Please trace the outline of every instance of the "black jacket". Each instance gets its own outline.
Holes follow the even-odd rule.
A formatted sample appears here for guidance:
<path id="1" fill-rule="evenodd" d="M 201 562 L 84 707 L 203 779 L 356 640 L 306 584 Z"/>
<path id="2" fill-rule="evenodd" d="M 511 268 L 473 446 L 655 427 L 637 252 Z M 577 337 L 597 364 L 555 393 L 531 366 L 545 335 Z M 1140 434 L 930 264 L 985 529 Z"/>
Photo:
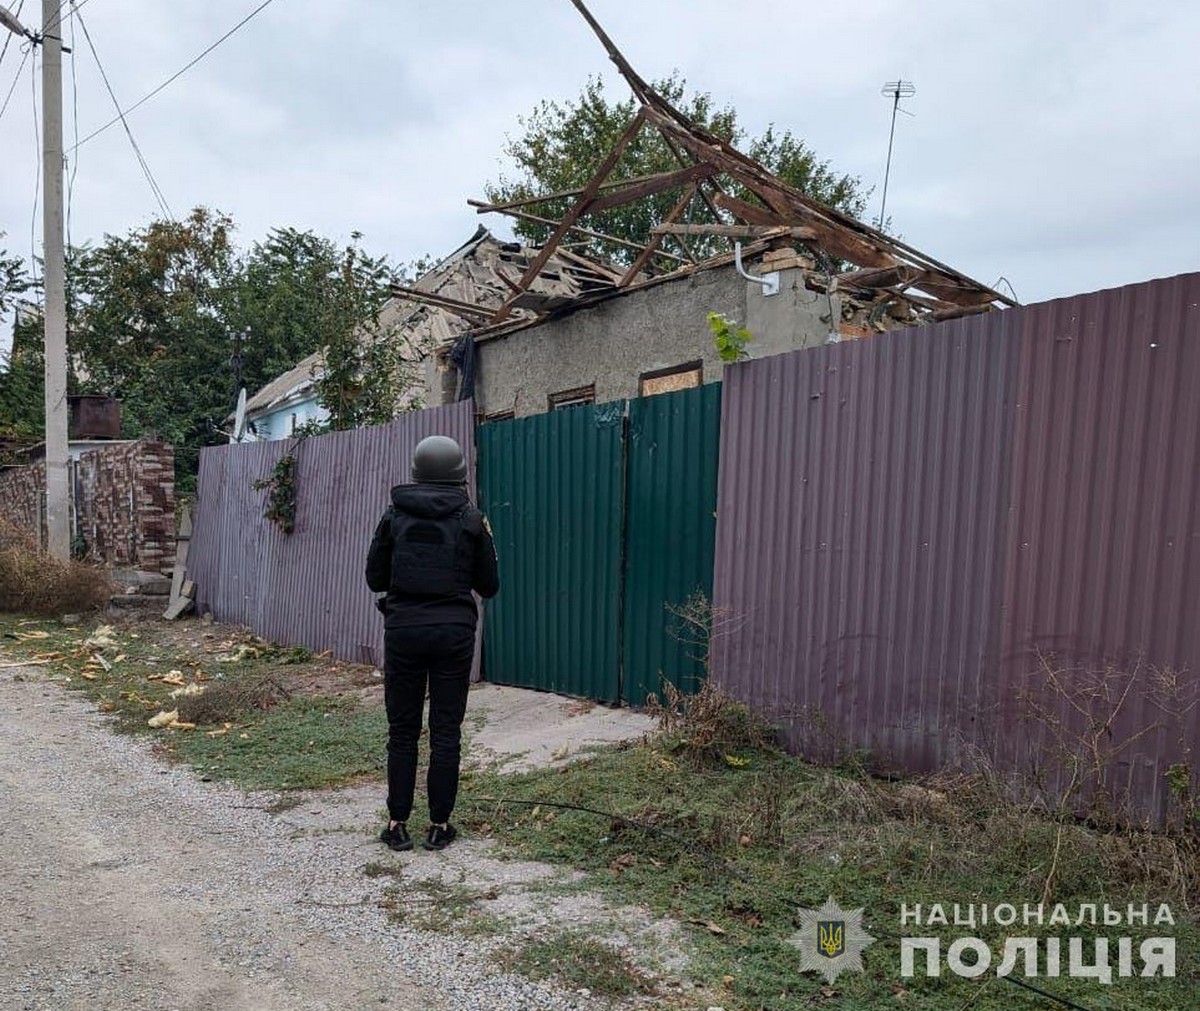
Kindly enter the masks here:
<path id="1" fill-rule="evenodd" d="M 475 626 L 478 612 L 470 590 L 485 598 L 495 595 L 499 588 L 497 560 L 490 528 L 482 514 L 471 505 L 465 487 L 456 485 L 408 484 L 395 486 L 391 491 L 392 505 L 382 517 L 375 531 L 367 557 L 366 577 L 369 588 L 376 593 L 387 593 L 384 611 L 388 628 L 433 624 L 458 624 Z M 461 564 L 465 567 L 460 589 L 449 592 L 425 593 L 393 589 L 393 531 L 398 516 L 430 521 L 464 538 Z"/>

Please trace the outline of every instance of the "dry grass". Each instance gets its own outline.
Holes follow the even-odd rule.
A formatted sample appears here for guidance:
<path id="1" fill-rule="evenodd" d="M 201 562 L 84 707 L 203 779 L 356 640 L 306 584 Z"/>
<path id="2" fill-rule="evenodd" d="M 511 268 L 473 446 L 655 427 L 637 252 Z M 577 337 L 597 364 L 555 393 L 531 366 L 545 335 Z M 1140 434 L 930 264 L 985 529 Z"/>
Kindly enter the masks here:
<path id="1" fill-rule="evenodd" d="M 648 713 L 658 721 L 658 732 L 674 752 L 701 764 L 717 762 L 737 766 L 745 752 L 773 751 L 778 745 L 777 729 L 745 705 L 734 700 L 710 681 L 706 681 L 695 694 L 686 694 L 669 682 L 664 683 L 662 700 L 653 694 L 648 697 L 646 708 Z"/>
<path id="2" fill-rule="evenodd" d="M 92 565 L 77 561 L 61 562 L 48 557 L 30 532 L 0 520 L 0 611 L 45 616 L 85 612 L 103 605 L 115 590 L 103 570 Z"/>
<path id="3" fill-rule="evenodd" d="M 203 694 L 179 699 L 179 720 L 200 725 L 215 724 L 238 721 L 255 712 L 265 712 L 292 695 L 276 674 L 268 672 L 256 672 L 225 681 L 210 681 Z"/>

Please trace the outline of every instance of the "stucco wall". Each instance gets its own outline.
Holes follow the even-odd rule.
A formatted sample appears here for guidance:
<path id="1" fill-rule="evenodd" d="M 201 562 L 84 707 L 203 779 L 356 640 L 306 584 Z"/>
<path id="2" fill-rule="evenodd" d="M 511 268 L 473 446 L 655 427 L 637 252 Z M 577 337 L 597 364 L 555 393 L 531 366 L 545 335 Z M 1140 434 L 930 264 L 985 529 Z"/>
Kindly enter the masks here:
<path id="1" fill-rule="evenodd" d="M 718 381 L 722 368 L 706 318 L 708 311 L 718 311 L 748 326 L 755 339 L 749 349 L 754 359 L 823 343 L 829 330 L 827 299 L 805 289 L 801 271 L 782 271 L 780 294 L 764 297 L 760 286 L 743 280 L 731 266 L 703 272 L 612 299 L 553 321 L 478 344 L 477 409 L 486 414 L 512 410 L 518 417 L 547 411 L 549 394 L 594 384 L 597 403 L 638 395 L 640 377 L 647 372 L 702 361 L 704 382 Z"/>
<path id="2" fill-rule="evenodd" d="M 328 419 L 328 412 L 319 403 L 315 395 L 309 398 L 278 406 L 251 418 L 255 428 L 253 441 L 273 441 L 288 438 L 292 435 L 294 428 L 305 424 L 310 421 L 322 422 Z M 295 426 L 291 420 L 295 414 Z"/>

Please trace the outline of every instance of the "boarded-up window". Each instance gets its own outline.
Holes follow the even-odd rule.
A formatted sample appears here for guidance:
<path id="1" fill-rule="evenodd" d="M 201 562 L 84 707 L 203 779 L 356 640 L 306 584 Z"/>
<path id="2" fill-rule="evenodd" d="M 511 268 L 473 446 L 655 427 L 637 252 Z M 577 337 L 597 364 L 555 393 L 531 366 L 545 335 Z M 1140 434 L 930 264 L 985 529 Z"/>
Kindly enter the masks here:
<path id="1" fill-rule="evenodd" d="M 684 365 L 644 373 L 640 378 L 640 395 L 649 396 L 698 387 L 702 384 L 702 362 L 692 362 Z"/>
<path id="2" fill-rule="evenodd" d="M 558 410 L 570 407 L 595 403 L 595 392 L 594 383 L 583 387 L 579 387 L 550 394 L 548 398 L 548 405 L 550 410 Z"/>

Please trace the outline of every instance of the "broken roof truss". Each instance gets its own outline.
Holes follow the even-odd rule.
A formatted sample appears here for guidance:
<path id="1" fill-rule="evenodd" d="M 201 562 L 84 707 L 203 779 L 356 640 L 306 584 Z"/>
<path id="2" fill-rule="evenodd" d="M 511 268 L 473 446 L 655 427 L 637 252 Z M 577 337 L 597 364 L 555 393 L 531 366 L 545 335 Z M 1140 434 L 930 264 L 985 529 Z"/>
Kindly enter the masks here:
<path id="1" fill-rule="evenodd" d="M 470 201 L 479 213 L 496 212 L 549 226 L 552 234 L 514 282 L 509 297 L 473 330 L 479 336 L 509 329 L 519 322 L 509 318 L 517 307 L 536 309 L 529 289 L 554 254 L 571 256 L 607 282 L 571 300 L 578 303 L 636 288 L 664 278 L 729 261 L 733 253 L 699 259 L 688 245 L 689 236 L 716 236 L 747 243 L 747 254 L 785 245 L 801 245 L 821 268 L 808 282 L 880 307 L 901 303 L 917 316 L 945 319 L 1016 302 L 910 246 L 810 198 L 678 111 L 634 71 L 581 0 L 571 0 L 596 34 L 634 94 L 639 106 L 634 118 L 583 187 L 501 203 Z M 682 193 L 665 218 L 639 243 L 589 228 L 589 215 L 675 190 Z M 644 130 L 657 130 L 679 166 L 667 172 L 629 178 L 610 179 L 628 145 Z M 628 249 L 631 261 L 622 268 L 589 260 L 571 251 L 571 236 L 580 236 Z M 534 213 L 539 204 L 568 200 L 567 210 L 557 219 Z M 708 222 L 696 223 L 687 220 L 696 200 L 706 205 Z M 546 313 L 563 307 L 545 305 Z"/>

